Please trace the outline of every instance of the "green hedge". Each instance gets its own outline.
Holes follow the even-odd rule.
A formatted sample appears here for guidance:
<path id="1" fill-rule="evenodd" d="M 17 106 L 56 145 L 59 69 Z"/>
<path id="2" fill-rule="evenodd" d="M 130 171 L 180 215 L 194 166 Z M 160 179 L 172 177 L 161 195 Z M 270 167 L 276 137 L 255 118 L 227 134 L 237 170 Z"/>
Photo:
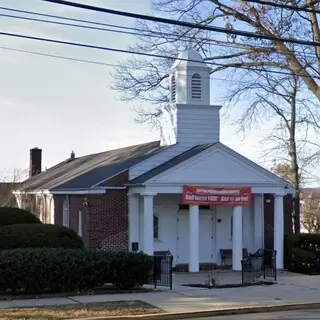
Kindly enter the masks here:
<path id="1" fill-rule="evenodd" d="M 50 248 L 70 248 L 74 249 L 79 248 L 83 248 L 84 246 L 82 239 L 75 231 L 63 226 L 47 224 L 17 224 L 15 225 L 9 225 L 0 228 L 0 250 L 20 248 L 41 248 L 45 247 Z"/>
<path id="2" fill-rule="evenodd" d="M 21 224 L 35 224 L 33 223 L 41 224 L 41 221 L 32 213 L 26 210 L 18 208 L 12 207 L 0 207 L 0 227 L 8 225 Z"/>
<path id="3" fill-rule="evenodd" d="M 86 290 L 93 290 L 99 286 L 110 283 L 122 289 L 129 289 L 137 287 L 147 283 L 150 272 L 152 268 L 152 260 L 146 255 L 142 253 L 117 253 L 91 252 L 80 249 L 71 249 L 44 248 L 40 249 L 25 249 L 5 250 L 0 252 L 0 290 L 3 291 L 31 293 L 62 292 L 72 292 Z"/>
<path id="4" fill-rule="evenodd" d="M 313 274 L 317 273 L 320 274 L 320 264 L 316 260 L 317 257 L 320 257 L 320 234 L 312 234 L 303 233 L 299 234 L 293 234 L 285 236 L 284 249 L 284 253 L 285 267 L 291 271 L 300 273 L 309 274 Z"/>

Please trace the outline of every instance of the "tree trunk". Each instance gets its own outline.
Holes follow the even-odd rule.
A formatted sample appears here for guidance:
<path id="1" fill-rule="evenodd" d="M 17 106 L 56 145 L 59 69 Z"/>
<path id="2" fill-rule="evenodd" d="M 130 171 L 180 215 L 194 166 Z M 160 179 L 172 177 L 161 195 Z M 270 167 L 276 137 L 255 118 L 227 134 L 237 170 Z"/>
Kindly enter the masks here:
<path id="1" fill-rule="evenodd" d="M 292 175 L 293 179 L 292 183 L 295 190 L 292 201 L 293 201 L 293 211 L 294 229 L 294 233 L 300 233 L 300 191 L 299 193 L 300 186 L 300 182 L 299 169 L 297 157 L 296 136 L 295 138 L 296 130 L 296 99 L 298 83 L 298 79 L 295 74 L 293 77 L 293 90 L 291 94 L 291 115 L 289 133 L 289 154 L 291 165 Z"/>

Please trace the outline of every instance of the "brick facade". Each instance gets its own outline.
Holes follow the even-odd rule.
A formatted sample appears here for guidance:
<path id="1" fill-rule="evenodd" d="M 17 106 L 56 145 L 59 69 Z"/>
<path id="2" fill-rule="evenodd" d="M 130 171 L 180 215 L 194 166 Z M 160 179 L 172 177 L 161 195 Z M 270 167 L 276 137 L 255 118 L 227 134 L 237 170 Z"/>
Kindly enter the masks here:
<path id="1" fill-rule="evenodd" d="M 106 194 L 100 195 L 68 195 L 69 205 L 69 227 L 77 232 L 79 231 L 79 211 L 81 211 L 83 219 L 83 237 L 86 247 L 93 250 L 124 251 L 128 251 L 128 202 L 126 189 L 107 189 Z M 63 203 L 66 197 L 65 195 L 54 195 L 55 215 L 55 224 L 63 225 Z M 102 186 L 115 187 L 122 187 L 128 180 L 128 172 L 125 171 L 105 182 Z M 88 202 L 88 206 L 84 206 L 85 198 Z"/>

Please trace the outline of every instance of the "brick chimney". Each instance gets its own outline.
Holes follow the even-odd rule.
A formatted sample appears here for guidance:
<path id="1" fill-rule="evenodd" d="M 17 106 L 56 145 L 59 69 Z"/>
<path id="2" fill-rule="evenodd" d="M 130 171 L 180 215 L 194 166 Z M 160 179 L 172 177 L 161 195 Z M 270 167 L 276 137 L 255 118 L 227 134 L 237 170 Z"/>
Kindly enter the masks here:
<path id="1" fill-rule="evenodd" d="M 30 158 L 29 173 L 29 177 L 32 177 L 40 173 L 41 173 L 42 161 L 42 150 L 36 147 L 31 149 L 30 150 Z"/>

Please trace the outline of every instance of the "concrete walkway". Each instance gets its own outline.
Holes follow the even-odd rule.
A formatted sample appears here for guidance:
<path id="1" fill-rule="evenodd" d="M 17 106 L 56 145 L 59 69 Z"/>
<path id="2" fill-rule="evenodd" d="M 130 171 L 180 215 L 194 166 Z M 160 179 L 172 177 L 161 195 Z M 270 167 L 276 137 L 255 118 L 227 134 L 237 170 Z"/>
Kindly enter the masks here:
<path id="1" fill-rule="evenodd" d="M 271 286 L 259 286 L 228 289 L 200 289 L 181 286 L 177 280 L 172 292 L 164 289 L 163 291 L 151 293 L 121 294 L 105 295 L 83 296 L 77 296 L 61 298 L 30 299 L 25 300 L 0 301 L 0 308 L 21 307 L 62 305 L 82 303 L 103 302 L 139 300 L 152 304 L 170 313 L 181 312 L 189 312 L 235 308 L 266 306 L 279 306 L 288 304 L 303 303 L 320 302 L 320 276 L 284 275 L 279 278 L 279 283 Z M 200 277 L 200 275 L 189 275 L 196 277 Z M 201 276 L 206 277 L 206 275 Z"/>

